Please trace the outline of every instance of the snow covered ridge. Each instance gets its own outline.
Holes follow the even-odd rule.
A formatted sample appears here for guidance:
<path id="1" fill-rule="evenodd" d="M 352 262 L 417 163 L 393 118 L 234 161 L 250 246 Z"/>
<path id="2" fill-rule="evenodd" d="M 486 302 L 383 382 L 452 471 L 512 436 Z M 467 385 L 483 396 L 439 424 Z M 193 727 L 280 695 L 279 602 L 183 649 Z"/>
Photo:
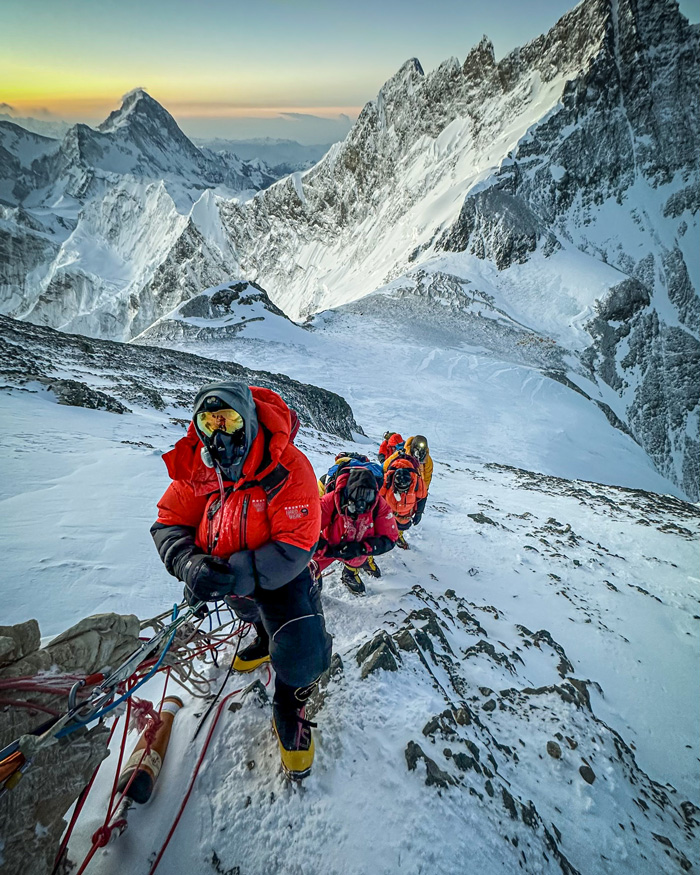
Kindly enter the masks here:
<path id="1" fill-rule="evenodd" d="M 544 35 L 498 61 L 486 37 L 468 55 L 463 65 L 451 58 L 426 76 L 417 60 L 408 61 L 365 108 L 349 135 L 311 170 L 290 176 L 248 199 L 265 182 L 249 177 L 249 192 L 232 198 L 223 176 L 214 176 L 162 107 L 138 90 L 97 130 L 75 128 L 55 150 L 54 141 L 38 138 L 14 142 L 2 191 L 11 193 L 0 219 L 0 310 L 16 317 L 90 335 L 130 340 L 192 297 L 235 276 L 256 280 L 283 311 L 295 319 L 355 301 L 418 270 L 450 274 L 497 298 L 502 316 L 559 345 L 561 357 L 571 350 L 593 379 L 591 386 L 567 377 L 591 398 L 597 394 L 649 454 L 659 469 L 695 500 L 700 496 L 700 257 L 698 253 L 698 28 L 690 28 L 673 0 L 584 0 Z M 51 168 L 61 168 L 61 179 L 51 185 Z"/>
<path id="2" fill-rule="evenodd" d="M 667 475 L 695 499 L 700 495 L 700 433 L 698 415 L 700 359 L 700 258 L 698 254 L 698 95 L 700 91 L 698 29 L 689 27 L 674 2 L 586 0 L 565 16 L 548 33 L 496 63 L 491 43 L 483 39 L 461 66 L 453 59 L 426 76 L 417 61 L 409 61 L 365 108 L 349 137 L 307 174 L 280 182 L 244 205 L 222 204 L 222 216 L 234 239 L 242 270 L 268 288 L 274 300 L 293 317 L 355 301 L 416 268 L 444 271 L 447 252 L 450 274 L 472 281 L 475 273 L 499 288 L 504 310 L 514 319 L 578 352 L 605 392 L 612 390 L 609 406 Z"/>
<path id="3" fill-rule="evenodd" d="M 191 342 L 225 342 L 235 337 L 260 337 L 267 341 L 293 343 L 301 339 L 306 329 L 291 321 L 269 298 L 266 291 L 254 282 L 239 281 L 220 285 L 192 298 L 159 320 L 130 342 L 138 344 L 152 344 L 168 346 L 184 341 Z"/>
<path id="4" fill-rule="evenodd" d="M 89 339 L 26 323 L 0 316 L 0 336 L 3 342 L 3 355 L 0 364 L 0 375 L 6 385 L 32 388 L 32 384 L 42 384 L 53 391 L 60 403 L 127 414 L 132 406 L 170 412 L 177 422 L 185 425 L 190 417 L 194 397 L 203 384 L 223 379 L 234 379 L 275 390 L 298 412 L 304 425 L 344 438 L 352 439 L 352 433 L 362 434 L 346 401 L 333 392 L 293 380 L 283 375 L 247 369 L 230 361 L 222 362 L 172 350 Z"/>
<path id="5" fill-rule="evenodd" d="M 452 346 L 468 345 L 488 351 L 488 355 L 533 367 L 594 402 L 605 414 L 611 424 L 632 437 L 649 454 L 658 470 L 695 499 L 700 485 L 700 445 L 698 441 L 698 400 L 700 396 L 700 345 L 692 333 L 666 324 L 649 308 L 649 293 L 641 282 L 632 278 L 619 282 L 619 273 L 604 263 L 587 264 L 587 255 L 566 249 L 547 258 L 538 252 L 524 264 L 512 266 L 510 280 L 483 260 L 465 253 L 442 257 L 426 267 L 415 268 L 370 295 L 342 308 L 344 312 L 379 317 L 400 324 L 404 335 Z M 558 298 L 549 302 L 549 262 L 556 262 Z M 626 356 L 615 358 L 616 344 L 624 339 Z M 664 386 L 660 385 L 666 368 L 669 372 Z"/>

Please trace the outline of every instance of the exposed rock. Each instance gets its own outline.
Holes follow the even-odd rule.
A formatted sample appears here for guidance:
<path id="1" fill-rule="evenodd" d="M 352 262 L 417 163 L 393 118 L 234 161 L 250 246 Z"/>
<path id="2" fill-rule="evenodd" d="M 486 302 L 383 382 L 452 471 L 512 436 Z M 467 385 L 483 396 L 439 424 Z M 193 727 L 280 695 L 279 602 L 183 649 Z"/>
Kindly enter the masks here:
<path id="1" fill-rule="evenodd" d="M 479 512 L 474 514 L 467 514 L 468 517 L 472 519 L 476 522 L 480 524 L 489 524 L 493 526 L 499 525 L 482 513 Z"/>
<path id="2" fill-rule="evenodd" d="M 516 652 L 512 651 L 508 655 L 495 649 L 494 645 L 482 639 L 476 644 L 464 650 L 464 656 L 466 660 L 473 656 L 479 654 L 486 654 L 495 662 L 504 666 L 510 673 L 515 673 L 514 661 L 521 662 L 523 661 Z M 488 693 L 483 693 L 484 687 L 480 689 L 484 695 L 490 695 L 492 691 L 490 689 Z"/>
<path id="3" fill-rule="evenodd" d="M 393 635 L 394 640 L 400 649 L 409 652 L 416 652 L 418 649 L 415 639 L 407 629 L 403 629 Z"/>
<path id="4" fill-rule="evenodd" d="M 512 819 L 517 820 L 518 818 L 518 813 L 514 798 L 505 787 L 502 787 L 502 796 L 503 804 Z"/>
<path id="5" fill-rule="evenodd" d="M 426 767 L 426 785 L 446 788 L 457 783 L 455 778 L 448 773 L 440 769 L 434 761 L 424 753 L 420 746 L 413 741 L 409 741 L 405 751 L 405 756 L 408 768 L 411 771 L 415 770 L 420 759 L 424 760 Z"/>
<path id="6" fill-rule="evenodd" d="M 542 641 L 552 648 L 559 657 L 559 662 L 557 668 L 559 675 L 564 678 L 573 673 L 574 669 L 565 652 L 562 646 L 555 641 L 547 630 L 543 630 L 533 633 L 524 626 L 516 625 L 521 635 L 521 636 L 529 640 L 539 649 Z"/>
<path id="7" fill-rule="evenodd" d="M 391 653 L 398 656 L 396 645 L 386 631 L 381 630 L 374 638 L 367 642 L 358 649 L 356 657 L 359 666 L 373 653 L 383 647 Z"/>
<path id="8" fill-rule="evenodd" d="M 5 385 L 22 386 L 33 380 L 47 385 L 76 387 L 72 397 L 84 401 L 84 406 L 99 406 L 96 399 L 120 412 L 128 411 L 123 402 L 163 409 L 166 405 L 181 408 L 188 418 L 195 395 L 202 385 L 219 380 L 232 379 L 275 390 L 298 412 L 303 425 L 350 439 L 353 431 L 362 433 L 347 402 L 335 393 L 293 380 L 283 375 L 250 370 L 232 362 L 219 362 L 198 356 L 166 349 L 97 340 L 88 341 L 84 338 L 0 316 L 0 334 L 4 342 L 4 353 L 0 365 L 0 375 Z M 109 389 L 110 395 L 84 383 L 52 376 L 59 360 L 62 373 L 69 372 Z"/>
<path id="9" fill-rule="evenodd" d="M 582 778 L 589 784 L 593 784 L 596 778 L 595 773 L 589 765 L 585 764 L 579 767 L 579 772 Z"/>
<path id="10" fill-rule="evenodd" d="M 127 407 L 109 395 L 96 389 L 92 389 L 85 383 L 73 380 L 38 377 L 37 381 L 45 385 L 47 389 L 55 395 L 59 404 L 82 407 L 89 409 L 104 410 L 114 413 L 122 414 L 131 412 Z M 31 374 L 27 378 L 31 381 Z"/>
<path id="11" fill-rule="evenodd" d="M 2 872 L 6 875 L 47 875 L 51 872 L 65 824 L 64 815 L 88 782 L 94 770 L 107 755 L 108 729 L 102 724 L 84 729 L 39 752 L 22 779 L 3 799 L 3 821 Z M 40 671 L 85 675 L 98 671 L 108 664 L 116 665 L 139 646 L 139 623 L 136 617 L 105 614 L 85 619 L 53 640 L 47 647 L 39 650 L 39 627 L 34 620 L 12 627 L 0 627 L 0 641 L 11 641 L 16 661 L 6 662 L 11 650 L 6 650 L 0 676 L 3 680 L 34 675 Z M 6 708 L 0 709 L 0 747 L 27 733 L 45 720 L 46 715 L 26 708 Z M 17 697 L 61 712 L 68 706 L 64 695 L 22 691 Z"/>
<path id="12" fill-rule="evenodd" d="M 0 626 L 0 668 L 19 660 L 31 653 L 38 650 L 40 646 L 40 631 L 38 622 L 33 619 L 13 626 Z"/>
<path id="13" fill-rule="evenodd" d="M 549 740 L 546 746 L 547 753 L 554 759 L 561 759 L 562 753 L 561 748 L 557 742 Z"/>
<path id="14" fill-rule="evenodd" d="M 389 645 L 383 642 L 369 657 L 362 667 L 361 672 L 361 678 L 365 679 L 371 674 L 381 669 L 389 671 L 397 671 L 398 667 L 394 653 Z"/>
<path id="15" fill-rule="evenodd" d="M 41 671 L 49 671 L 53 665 L 59 665 L 64 672 L 83 672 L 88 674 L 119 663 L 134 650 L 139 637 L 139 619 L 134 615 L 120 615 L 109 613 L 95 615 L 84 619 L 54 638 L 44 648 L 26 653 L 2 670 L 3 677 L 13 677 L 36 674 Z"/>

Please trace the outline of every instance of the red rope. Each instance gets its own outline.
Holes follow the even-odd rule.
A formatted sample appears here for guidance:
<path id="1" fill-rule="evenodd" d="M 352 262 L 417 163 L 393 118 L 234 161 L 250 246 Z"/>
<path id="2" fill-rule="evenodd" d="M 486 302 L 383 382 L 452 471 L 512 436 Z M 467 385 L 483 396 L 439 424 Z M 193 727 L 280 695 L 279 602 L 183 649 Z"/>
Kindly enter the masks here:
<path id="1" fill-rule="evenodd" d="M 226 703 L 234 696 L 241 692 L 243 687 L 230 693 L 222 699 L 218 707 L 204 743 L 203 747 L 190 780 L 188 787 L 178 812 L 165 840 L 148 874 L 153 875 L 155 872 L 172 837 L 178 825 L 189 799 L 208 747 L 220 716 Z M 268 676 L 264 686 L 268 686 L 271 680 L 271 672 L 269 666 L 266 666 Z"/>
<path id="2" fill-rule="evenodd" d="M 4 699 L 0 699 L 0 706 L 8 706 L 44 712 L 56 717 L 60 716 L 60 712 L 54 709 L 44 705 L 32 702 L 22 700 Z"/>
<path id="3" fill-rule="evenodd" d="M 127 701 L 127 707 L 122 738 L 116 770 L 106 816 L 102 825 L 92 834 L 92 846 L 75 875 L 82 875 L 99 848 L 104 847 L 109 843 L 115 830 L 123 831 L 126 827 L 126 819 L 121 819 L 111 823 L 112 819 L 126 797 L 143 761 L 150 751 L 150 746 L 153 739 L 146 738 L 147 743 L 136 766 L 132 772 L 126 786 L 117 799 L 118 792 L 117 788 L 122 767 L 126 745 L 126 741 L 129 730 L 132 707 L 132 701 L 129 697 Z M 160 723 L 160 716 L 170 677 L 170 670 L 168 667 L 160 704 L 157 714 L 153 711 L 151 703 L 147 703 L 156 720 Z M 136 682 L 132 680 L 132 685 Z"/>
<path id="4" fill-rule="evenodd" d="M 96 778 L 103 761 L 101 761 L 97 766 L 92 775 L 89 782 L 81 793 L 77 801 L 68 827 L 60 846 L 54 862 L 54 866 L 51 875 L 55 875 L 57 871 L 59 864 L 64 854 L 73 831 L 83 807 Z M 118 724 L 118 718 L 113 722 L 107 742 L 108 748 Z"/>
<path id="5" fill-rule="evenodd" d="M 149 752 L 156 732 L 160 724 L 160 716 L 172 668 L 164 665 L 158 671 L 166 671 L 166 678 L 157 715 L 151 703 L 138 700 L 133 705 L 141 712 L 139 716 L 146 714 L 152 718 L 142 755 L 128 782 L 116 803 L 117 787 L 124 755 L 132 708 L 132 700 L 127 698 L 127 711 L 117 765 L 106 817 L 101 827 L 96 830 L 92 837 L 92 846 L 75 875 L 82 875 L 99 848 L 107 846 L 116 828 L 123 832 L 127 822 L 122 818 L 114 823 L 110 822 L 127 794 L 142 762 Z M 242 687 L 226 696 L 219 705 L 181 806 L 171 829 L 151 870 L 154 872 L 174 833 L 188 800 L 215 727 L 225 703 L 233 696 L 241 692 Z M 54 871 L 66 849 L 70 838 L 97 774 L 98 766 L 78 802 L 55 862 Z M 248 628 L 241 625 L 236 631 L 196 651 L 173 665 L 179 665 L 188 662 L 209 651 L 215 652 Z M 126 684 L 120 685 L 120 693 L 124 692 L 124 688 L 134 686 L 138 680 L 157 660 L 150 660 L 142 663 Z M 86 684 L 100 682 L 99 676 L 92 675 L 86 678 Z M 118 722 L 118 717 L 111 729 L 108 745 L 112 738 Z M 268 675 L 265 685 L 269 685 L 271 678 L 270 668 L 266 666 Z"/>

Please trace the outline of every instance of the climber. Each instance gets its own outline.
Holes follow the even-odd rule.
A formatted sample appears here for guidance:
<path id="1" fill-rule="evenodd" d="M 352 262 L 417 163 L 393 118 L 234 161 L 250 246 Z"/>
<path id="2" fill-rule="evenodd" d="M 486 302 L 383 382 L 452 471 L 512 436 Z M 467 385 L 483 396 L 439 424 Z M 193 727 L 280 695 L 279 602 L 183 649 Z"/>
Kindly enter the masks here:
<path id="1" fill-rule="evenodd" d="M 430 455 L 427 438 L 422 435 L 417 435 L 407 438 L 404 449 L 407 454 L 412 456 L 418 460 L 420 472 L 426 487 L 426 491 L 429 490 L 432 478 L 433 470 L 433 461 Z M 418 524 L 414 522 L 414 525 Z"/>
<path id="2" fill-rule="evenodd" d="M 398 537 L 398 531 L 393 514 L 383 498 L 379 494 L 379 488 L 372 472 L 364 468 L 352 468 L 338 475 L 334 489 L 321 498 L 321 536 L 312 564 L 317 576 L 337 559 L 344 563 L 341 580 L 355 595 L 365 592 L 365 585 L 358 571 L 368 559 L 391 550 Z"/>
<path id="3" fill-rule="evenodd" d="M 433 461 L 430 455 L 427 439 L 422 435 L 415 435 L 407 439 L 404 446 L 403 451 L 406 455 L 411 456 L 418 461 L 420 473 L 426 486 L 426 495 L 431 483 L 433 471 Z M 385 472 L 394 457 L 390 456 L 384 463 Z M 413 525 L 418 525 L 422 516 L 422 512 L 416 521 L 414 518 Z"/>
<path id="4" fill-rule="evenodd" d="M 385 462 L 385 480 L 381 494 L 394 514 L 400 534 L 396 545 L 403 549 L 409 549 L 403 533 L 414 525 L 417 518 L 419 522 L 427 500 L 427 490 L 419 469 L 419 463 L 413 456 L 398 452 Z"/>
<path id="5" fill-rule="evenodd" d="M 378 453 L 378 460 L 382 463 L 395 452 L 403 450 L 404 446 L 404 441 L 400 434 L 393 432 L 385 432 L 384 439 L 380 447 Z"/>
<path id="6" fill-rule="evenodd" d="M 186 434 L 164 458 L 172 482 L 158 504 L 159 517 L 150 530 L 167 571 L 185 583 L 185 598 L 190 605 L 224 599 L 242 619 L 255 625 L 257 638 L 237 655 L 232 668 L 247 672 L 270 660 L 276 675 L 272 724 L 278 739 L 283 767 L 293 777 L 302 777 L 309 772 L 315 754 L 310 722 L 305 718 L 305 703 L 320 675 L 330 665 L 331 637 L 326 633 L 319 588 L 307 568 L 320 534 L 320 506 L 314 473 L 306 456 L 290 442 L 290 409 L 276 392 L 232 381 L 205 385 L 195 397 L 193 419 Z"/>

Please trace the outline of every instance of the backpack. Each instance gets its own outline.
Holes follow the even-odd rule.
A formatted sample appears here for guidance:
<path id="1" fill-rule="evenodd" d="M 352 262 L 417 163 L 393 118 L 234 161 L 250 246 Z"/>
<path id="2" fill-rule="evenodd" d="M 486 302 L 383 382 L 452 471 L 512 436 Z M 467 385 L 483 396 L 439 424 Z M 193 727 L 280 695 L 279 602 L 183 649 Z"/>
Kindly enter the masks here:
<path id="1" fill-rule="evenodd" d="M 326 493 L 333 491 L 337 477 L 341 473 L 351 468 L 365 468 L 373 474 L 377 483 L 377 490 L 381 489 L 384 481 L 384 473 L 383 468 L 379 463 L 370 461 L 366 456 L 356 453 L 348 453 L 336 458 L 336 462 L 329 470 L 325 476 L 324 484 Z"/>

